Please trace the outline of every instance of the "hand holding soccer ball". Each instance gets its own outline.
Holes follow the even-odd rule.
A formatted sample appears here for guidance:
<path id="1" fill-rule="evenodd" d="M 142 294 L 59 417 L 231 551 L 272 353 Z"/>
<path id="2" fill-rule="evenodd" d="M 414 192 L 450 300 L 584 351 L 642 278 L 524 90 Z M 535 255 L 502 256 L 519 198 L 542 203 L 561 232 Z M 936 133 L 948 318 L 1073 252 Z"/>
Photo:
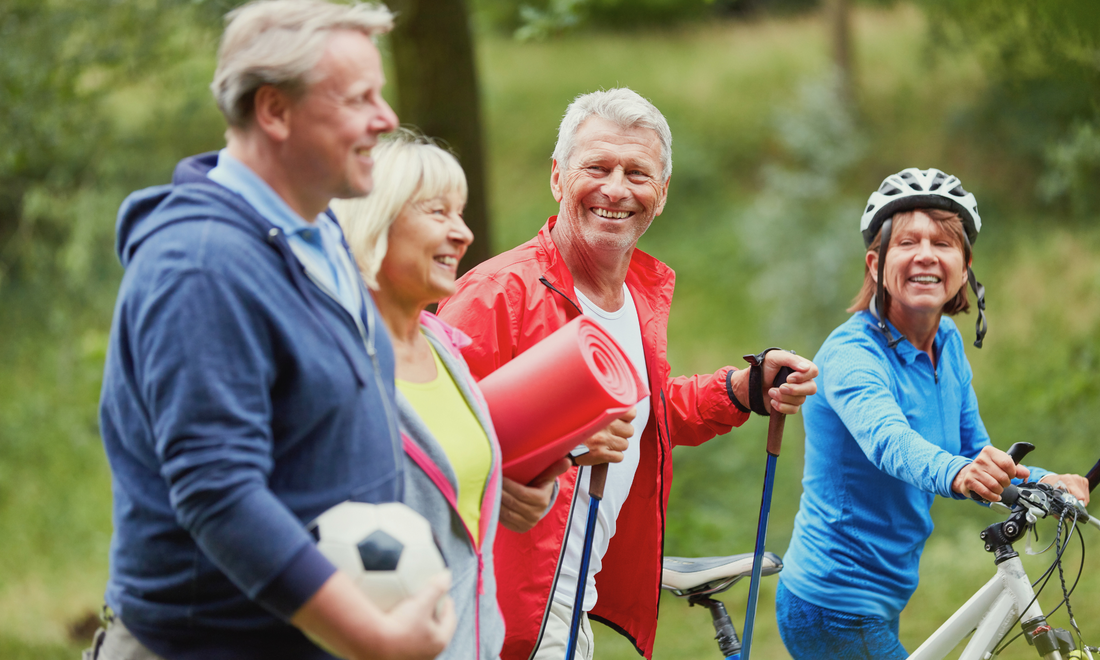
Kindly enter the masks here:
<path id="1" fill-rule="evenodd" d="M 317 541 L 318 550 L 339 569 L 347 573 L 361 590 L 383 611 L 389 612 L 402 601 L 423 589 L 436 575 L 449 572 L 427 521 L 406 505 L 398 503 L 374 504 L 355 502 L 343 502 L 326 511 L 308 526 Z"/>

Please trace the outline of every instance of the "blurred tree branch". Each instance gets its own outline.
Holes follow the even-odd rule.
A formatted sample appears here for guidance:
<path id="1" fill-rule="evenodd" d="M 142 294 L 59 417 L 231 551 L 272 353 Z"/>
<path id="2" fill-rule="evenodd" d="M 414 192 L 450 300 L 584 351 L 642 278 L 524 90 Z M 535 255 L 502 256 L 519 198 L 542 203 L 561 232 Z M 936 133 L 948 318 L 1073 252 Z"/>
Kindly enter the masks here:
<path id="1" fill-rule="evenodd" d="M 1036 163 L 1041 163 L 1037 191 L 1046 201 L 1067 200 L 1074 211 L 1083 213 L 1100 208 L 1100 197 L 1094 184 L 1100 174 L 1100 88 L 1100 13 L 1094 0 L 1059 0 L 1055 2 L 1035 2 L 1031 0 L 922 0 L 930 19 L 936 48 L 967 48 L 978 53 L 991 83 L 985 94 L 984 116 L 978 119 L 984 131 Z"/>
<path id="2" fill-rule="evenodd" d="M 69 239 L 68 218 L 57 218 L 57 222 L 42 223 L 24 213 L 28 193 L 36 189 L 50 190 L 61 196 L 101 184 L 100 168 L 112 149 L 113 119 L 102 111 L 102 104 L 112 91 L 189 53 L 188 27 L 194 27 L 198 15 L 212 21 L 212 13 L 224 9 L 218 0 L 151 0 L 105 3 L 95 0 L 7 0 L 0 4 L 0 39 L 4 53 L 0 60 L 0 284 L 32 242 L 44 242 L 58 248 Z"/>

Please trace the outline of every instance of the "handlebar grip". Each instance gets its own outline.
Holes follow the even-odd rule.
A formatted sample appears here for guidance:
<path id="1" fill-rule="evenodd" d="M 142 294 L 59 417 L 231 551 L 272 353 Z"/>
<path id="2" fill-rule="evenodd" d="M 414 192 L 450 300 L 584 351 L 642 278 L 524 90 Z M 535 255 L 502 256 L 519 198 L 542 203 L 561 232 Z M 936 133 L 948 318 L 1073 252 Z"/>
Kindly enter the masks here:
<path id="1" fill-rule="evenodd" d="M 1019 464 L 1025 456 L 1036 448 L 1033 444 L 1025 442 L 1016 442 L 1006 452 L 1013 460 L 1015 464 Z"/>
<path id="2" fill-rule="evenodd" d="M 1033 444 L 1025 442 L 1017 442 L 1010 446 L 1006 453 L 1013 459 L 1014 463 L 1018 465 L 1025 456 L 1036 448 Z M 1009 484 L 1002 492 L 1000 501 L 1009 506 L 1013 506 L 1018 499 L 1019 493 L 1015 485 Z M 972 492 L 970 494 L 971 499 L 980 502 L 985 502 L 984 498 Z M 1100 468 L 1100 462 L 1097 467 Z"/>

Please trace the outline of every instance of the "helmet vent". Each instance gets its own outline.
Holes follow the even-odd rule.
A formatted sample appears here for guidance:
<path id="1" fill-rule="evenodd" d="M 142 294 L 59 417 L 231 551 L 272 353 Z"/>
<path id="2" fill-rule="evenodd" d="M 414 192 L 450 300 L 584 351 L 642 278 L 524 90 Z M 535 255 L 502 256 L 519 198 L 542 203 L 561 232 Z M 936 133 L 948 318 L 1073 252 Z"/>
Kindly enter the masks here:
<path id="1" fill-rule="evenodd" d="M 923 189 L 920 185 L 916 178 L 911 172 L 903 171 L 900 176 L 912 189 L 919 192 L 923 192 Z"/>
<path id="2" fill-rule="evenodd" d="M 888 182 L 884 182 L 880 188 L 878 192 L 886 196 L 893 196 L 901 193 L 901 190 Z"/>
<path id="3" fill-rule="evenodd" d="M 928 191 L 937 191 L 946 179 L 946 176 L 941 172 L 937 172 L 934 177 L 933 181 Z"/>
<path id="4" fill-rule="evenodd" d="M 961 185 L 958 185 L 951 189 L 948 193 L 956 197 L 965 197 L 968 193 L 963 189 Z"/>
<path id="5" fill-rule="evenodd" d="M 865 213 L 870 212 L 874 207 L 873 203 L 872 205 L 871 203 L 870 205 L 868 205 L 864 212 Z"/>

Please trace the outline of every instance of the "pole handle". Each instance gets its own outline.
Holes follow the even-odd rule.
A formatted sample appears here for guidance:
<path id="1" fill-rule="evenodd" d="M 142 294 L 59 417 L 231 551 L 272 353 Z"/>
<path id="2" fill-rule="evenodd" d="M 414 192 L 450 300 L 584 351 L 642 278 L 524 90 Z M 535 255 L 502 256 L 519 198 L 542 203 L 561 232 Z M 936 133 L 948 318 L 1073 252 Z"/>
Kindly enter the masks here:
<path id="1" fill-rule="evenodd" d="M 783 413 L 773 410 L 770 415 L 766 449 L 768 454 L 775 456 L 779 456 L 781 450 L 782 440 L 786 417 Z"/>
<path id="2" fill-rule="evenodd" d="M 777 411 L 772 409 L 770 413 L 770 417 L 767 441 L 767 452 L 774 456 L 779 456 L 781 448 L 786 415 Z M 778 387 L 785 383 L 788 376 L 794 371 L 789 367 L 784 366 L 778 372 L 773 382 L 772 387 Z"/>
<path id="3" fill-rule="evenodd" d="M 589 494 L 591 498 L 602 499 L 607 475 L 608 463 L 591 466 L 589 489 Z"/>

